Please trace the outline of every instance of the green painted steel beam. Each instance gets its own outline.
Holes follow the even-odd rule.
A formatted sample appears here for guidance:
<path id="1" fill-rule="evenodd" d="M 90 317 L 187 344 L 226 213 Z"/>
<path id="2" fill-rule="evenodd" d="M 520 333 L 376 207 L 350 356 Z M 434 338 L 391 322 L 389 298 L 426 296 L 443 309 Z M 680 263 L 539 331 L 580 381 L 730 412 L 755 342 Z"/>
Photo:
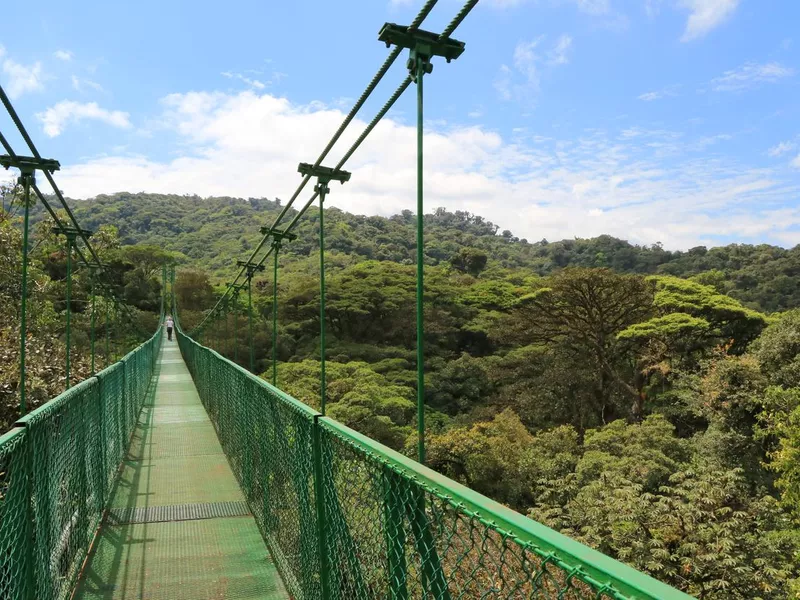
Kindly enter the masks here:
<path id="1" fill-rule="evenodd" d="M 260 234 L 273 237 L 273 241 L 293 241 L 297 239 L 297 235 L 287 231 L 273 228 L 268 226 L 264 226 L 260 228 Z M 246 261 L 237 261 L 241 263 Z"/>
<path id="2" fill-rule="evenodd" d="M 464 52 L 465 46 L 464 42 L 458 41 L 432 32 L 386 22 L 379 33 L 378 40 L 384 42 L 388 48 L 393 45 L 415 51 L 425 55 L 428 59 L 434 56 L 442 56 L 448 63 L 457 58 Z"/>
<path id="3" fill-rule="evenodd" d="M 13 167 L 18 169 L 23 173 L 33 173 L 37 170 L 47 171 L 51 173 L 60 170 L 60 162 L 54 159 L 45 159 L 34 157 L 17 155 L 13 156 L 6 154 L 0 156 L 0 165 L 6 169 Z"/>
<path id="4" fill-rule="evenodd" d="M 351 173 L 334 167 L 326 167 L 318 165 L 314 165 L 307 163 L 300 163 L 298 167 L 298 172 L 305 176 L 317 177 L 319 183 L 327 183 L 331 181 L 337 181 L 343 184 L 351 179 Z"/>

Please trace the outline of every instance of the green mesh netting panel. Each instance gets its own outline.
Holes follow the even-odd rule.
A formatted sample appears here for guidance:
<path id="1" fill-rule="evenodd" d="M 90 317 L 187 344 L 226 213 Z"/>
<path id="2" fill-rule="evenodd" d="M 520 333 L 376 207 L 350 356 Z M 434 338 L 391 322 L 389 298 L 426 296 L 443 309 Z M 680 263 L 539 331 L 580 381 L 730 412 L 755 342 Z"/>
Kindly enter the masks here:
<path id="1" fill-rule="evenodd" d="M 543 598 L 564 599 L 682 599 L 688 596 L 506 508 L 340 424 L 321 415 L 178 331 L 179 345 L 229 461 L 291 595 L 298 599 L 494 599 Z"/>
<path id="2" fill-rule="evenodd" d="M 307 407 L 283 394 L 215 353 L 179 334 L 178 340 L 201 399 L 217 431 L 220 442 L 265 540 L 283 577 L 287 589 L 294 598 L 321 598 L 314 500 L 312 441 L 315 413 Z"/>
<path id="3" fill-rule="evenodd" d="M 326 520 L 326 554 L 330 563 L 330 597 L 344 599 L 399 598 L 487 598 L 498 599 L 537 598 L 576 598 L 618 599 L 630 597 L 605 578 L 594 577 L 580 565 L 562 560 L 557 552 L 546 550 L 536 542 L 522 538 L 481 512 L 472 509 L 448 491 L 427 484 L 402 464 L 355 441 L 344 426 L 326 419 L 321 423 L 322 433 Z"/>
<path id="4" fill-rule="evenodd" d="M 50 600 L 60 600 L 70 596 L 75 578 L 98 526 L 121 460 L 133 430 L 136 415 L 141 408 L 151 377 L 161 338 L 157 333 L 147 342 L 96 376 L 83 381 L 21 419 L 14 430 L 0 438 L 0 598 Z"/>
<path id="5" fill-rule="evenodd" d="M 31 597 L 33 589 L 30 552 L 33 550 L 29 543 L 32 523 L 30 518 L 29 503 L 30 499 L 28 475 L 30 467 L 30 457 L 26 434 L 24 428 L 16 428 L 0 437 L 0 597 L 15 600 Z"/>

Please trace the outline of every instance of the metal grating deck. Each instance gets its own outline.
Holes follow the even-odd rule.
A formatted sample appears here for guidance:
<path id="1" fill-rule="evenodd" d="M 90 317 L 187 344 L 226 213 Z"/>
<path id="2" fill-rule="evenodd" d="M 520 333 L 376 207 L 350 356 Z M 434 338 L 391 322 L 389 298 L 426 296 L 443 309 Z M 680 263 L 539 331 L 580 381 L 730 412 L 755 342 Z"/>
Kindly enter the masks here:
<path id="1" fill-rule="evenodd" d="M 204 503 L 161 506 L 122 508 L 116 508 L 109 510 L 106 523 L 114 525 L 179 521 L 242 516 L 246 516 L 251 514 L 246 502 L 235 501 L 231 502 Z"/>
<path id="2" fill-rule="evenodd" d="M 75 599 L 205 600 L 240 599 L 289 599 L 285 589 L 228 463 L 175 342 L 165 342 L 157 368 L 157 381 L 144 406 L 111 501 L 106 520 L 97 537 L 76 590 Z"/>

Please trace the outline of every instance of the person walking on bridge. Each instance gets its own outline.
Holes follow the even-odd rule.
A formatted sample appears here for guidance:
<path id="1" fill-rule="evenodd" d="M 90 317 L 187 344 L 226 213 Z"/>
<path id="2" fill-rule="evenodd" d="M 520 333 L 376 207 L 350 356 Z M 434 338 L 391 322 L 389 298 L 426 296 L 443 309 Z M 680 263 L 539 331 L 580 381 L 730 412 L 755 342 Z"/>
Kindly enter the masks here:
<path id="1" fill-rule="evenodd" d="M 172 342 L 172 336 L 174 324 L 173 320 L 171 316 L 172 315 L 168 315 L 165 321 L 168 336 L 168 340 Z"/>

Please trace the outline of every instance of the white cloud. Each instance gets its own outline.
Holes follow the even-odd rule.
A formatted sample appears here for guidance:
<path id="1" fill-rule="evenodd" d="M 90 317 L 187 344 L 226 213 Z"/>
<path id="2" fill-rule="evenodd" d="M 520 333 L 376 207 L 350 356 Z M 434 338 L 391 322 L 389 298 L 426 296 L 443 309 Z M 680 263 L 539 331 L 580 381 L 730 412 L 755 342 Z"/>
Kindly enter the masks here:
<path id="1" fill-rule="evenodd" d="M 71 79 L 73 88 L 77 91 L 82 92 L 88 87 L 98 92 L 104 92 L 105 90 L 100 84 L 91 80 L 87 79 L 81 79 L 74 75 L 72 75 Z"/>
<path id="2" fill-rule="evenodd" d="M 64 100 L 35 116 L 42 122 L 45 134 L 50 137 L 55 137 L 61 134 L 68 124 L 77 123 L 83 120 L 97 120 L 117 128 L 127 129 L 131 127 L 128 113 L 120 111 L 111 111 L 101 108 L 96 102 L 84 103 Z"/>
<path id="3" fill-rule="evenodd" d="M 3 62 L 2 69 L 6 77 L 8 95 L 14 100 L 25 93 L 30 92 L 40 91 L 44 89 L 44 85 L 41 62 L 37 62 L 31 65 L 23 65 L 14 61 L 10 58 L 6 58 Z M 5 52 L 0 52 L 1 57 Z"/>
<path id="4" fill-rule="evenodd" d="M 791 166 L 795 168 L 800 169 L 800 154 L 798 154 L 798 156 L 794 158 L 792 162 L 791 161 Z"/>
<path id="5" fill-rule="evenodd" d="M 566 34 L 562 34 L 557 41 L 555 45 L 548 53 L 548 62 L 553 65 L 567 64 L 569 60 L 568 54 L 572 46 L 572 37 Z"/>
<path id="6" fill-rule="evenodd" d="M 610 5 L 609 0 L 574 0 L 580 10 L 589 14 L 607 14 L 610 10 Z"/>
<path id="7" fill-rule="evenodd" d="M 582 12 L 593 15 L 603 15 L 610 12 L 610 0 L 549 0 L 555 4 L 574 4 Z M 490 0 L 489 3 L 493 6 L 500 8 L 509 8 L 518 6 L 523 4 L 530 0 Z M 409 4 L 412 0 L 389 0 L 392 5 Z"/>
<path id="8" fill-rule="evenodd" d="M 778 157 L 794 149 L 796 146 L 795 142 L 784 141 L 769 149 L 768 152 L 769 156 L 774 157 Z"/>
<path id="9" fill-rule="evenodd" d="M 679 88 L 678 84 L 677 85 L 669 86 L 662 89 L 644 93 L 638 96 L 637 99 L 650 102 L 668 97 L 672 97 L 677 96 L 677 92 Z"/>
<path id="10" fill-rule="evenodd" d="M 60 49 L 54 52 L 53 56 L 59 60 L 67 62 L 72 60 L 73 56 L 72 52 L 67 50 Z"/>
<path id="11" fill-rule="evenodd" d="M 547 36 L 542 35 L 530 41 L 519 42 L 515 47 L 513 55 L 513 69 L 506 65 L 501 65 L 498 75 L 494 82 L 494 86 L 500 98 L 506 101 L 514 99 L 531 102 L 540 89 L 541 69 L 542 64 L 551 68 L 569 63 L 568 54 L 572 46 L 572 37 L 563 33 L 550 48 L 544 52 L 544 59 L 541 49 Z"/>
<path id="12" fill-rule="evenodd" d="M 592 131 L 571 139 L 554 139 L 522 131 L 510 141 L 479 126 L 436 127 L 426 130 L 426 207 L 429 212 L 439 206 L 480 214 L 528 239 L 558 239 L 607 233 L 641 243 L 662 242 L 671 249 L 718 242 L 717 236 L 779 240 L 791 235 L 791 227 L 800 223 L 800 190 L 769 169 L 753 168 L 722 156 L 709 157 L 686 151 L 699 141 L 678 132 L 639 127 L 617 132 Z M 297 162 L 312 160 L 345 115 L 342 110 L 291 104 L 287 99 L 248 91 L 237 94 L 207 93 L 174 94 L 164 99 L 163 123 L 175 136 L 182 155 L 164 162 L 138 157 L 112 156 L 62 168 L 58 184 L 72 197 L 87 197 L 121 190 L 212 195 L 287 197 L 298 185 Z M 346 166 L 354 173 L 350 183 L 332 188 L 330 203 L 359 214 L 393 214 L 415 205 L 416 128 L 385 118 Z M 357 118 L 324 164 L 333 165 L 366 124 Z"/>
<path id="13" fill-rule="evenodd" d="M 493 86 L 497 92 L 500 99 L 506 101 L 513 99 L 511 79 L 512 74 L 511 70 L 507 65 L 503 64 L 499 69 L 499 73 L 493 84 Z"/>
<path id="14" fill-rule="evenodd" d="M 690 13 L 682 39 L 685 42 L 696 39 L 705 35 L 718 26 L 731 16 L 739 4 L 739 0 L 681 0 L 681 5 L 688 9 Z"/>
<path id="15" fill-rule="evenodd" d="M 645 0 L 645 11 L 646 15 L 651 18 L 655 17 L 659 13 L 660 9 L 661 0 Z"/>
<path id="16" fill-rule="evenodd" d="M 539 81 L 538 62 L 540 61 L 540 57 L 535 51 L 545 36 L 541 36 L 536 39 L 528 42 L 519 42 L 515 48 L 513 58 L 514 65 L 518 71 L 524 75 L 532 86 L 538 89 Z"/>
<path id="17" fill-rule="evenodd" d="M 753 62 L 748 62 L 737 69 L 727 71 L 721 76 L 712 80 L 710 84 L 713 90 L 719 92 L 737 92 L 754 88 L 764 83 L 775 83 L 783 79 L 793 76 L 795 73 L 794 69 L 787 67 L 775 62 L 760 64 Z"/>
<path id="18" fill-rule="evenodd" d="M 236 79 L 241 81 L 251 87 L 258 90 L 263 90 L 266 86 L 266 84 L 256 79 L 249 78 L 239 73 L 226 72 L 222 72 L 221 75 L 227 78 L 232 79 Z"/>
<path id="19" fill-rule="evenodd" d="M 639 100 L 649 101 L 653 101 L 662 98 L 663 94 L 657 91 L 655 92 L 648 92 L 638 96 Z"/>
<path id="20" fill-rule="evenodd" d="M 711 136 L 704 136 L 693 142 L 688 147 L 689 150 L 701 152 L 714 145 L 720 142 L 732 140 L 733 136 L 729 134 L 718 134 Z"/>

